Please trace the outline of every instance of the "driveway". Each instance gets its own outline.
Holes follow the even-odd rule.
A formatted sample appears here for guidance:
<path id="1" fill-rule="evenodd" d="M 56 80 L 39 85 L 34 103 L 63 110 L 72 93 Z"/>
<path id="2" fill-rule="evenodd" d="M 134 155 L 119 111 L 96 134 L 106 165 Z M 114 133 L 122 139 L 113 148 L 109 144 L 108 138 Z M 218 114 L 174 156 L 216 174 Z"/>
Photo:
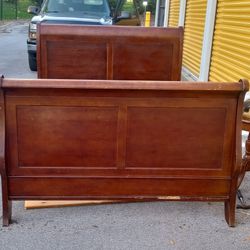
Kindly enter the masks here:
<path id="1" fill-rule="evenodd" d="M 2 74 L 6 77 L 11 78 L 15 77 L 20 78 L 36 78 L 36 72 L 29 71 L 28 61 L 26 39 L 27 41 L 28 27 L 28 22 L 17 22 L 15 23 L 9 23 L 5 25 L 4 24 L 0 26 L 0 74 Z"/>
<path id="2" fill-rule="evenodd" d="M 38 250 L 51 249 L 75 249 L 90 250 L 94 249 L 147 250 L 183 249 L 188 250 L 226 249 L 245 250 L 250 249 L 250 211 L 237 210 L 236 215 L 238 224 L 236 228 L 229 228 L 224 219 L 223 203 L 193 202 L 151 202 L 75 207 L 28 210 L 24 209 L 22 201 L 13 203 L 13 224 L 6 228 L 0 228 L 0 250 L 6 250 L 23 249 L 27 250 L 32 249 Z M 27 28 L 27 23 L 16 23 L 0 29 L 0 70 L 6 77 L 35 78 L 37 74 L 28 70 L 26 46 Z M 249 175 L 242 188 L 242 192 L 250 198 L 250 180 Z"/>

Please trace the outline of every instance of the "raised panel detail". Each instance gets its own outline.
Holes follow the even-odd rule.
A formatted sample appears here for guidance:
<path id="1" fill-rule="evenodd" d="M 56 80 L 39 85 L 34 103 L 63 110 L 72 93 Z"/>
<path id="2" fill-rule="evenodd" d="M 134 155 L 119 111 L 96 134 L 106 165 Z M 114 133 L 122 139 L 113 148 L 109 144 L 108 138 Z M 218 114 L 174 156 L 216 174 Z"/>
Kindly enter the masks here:
<path id="1" fill-rule="evenodd" d="M 73 78 L 76 79 L 106 79 L 107 70 L 106 66 L 107 56 L 107 52 L 106 43 L 102 43 L 100 42 L 96 43 L 92 42 L 91 43 L 82 41 L 78 43 L 74 40 L 67 40 L 63 41 L 47 41 L 47 63 L 49 64 L 47 68 L 48 72 L 48 78 L 52 78 L 69 79 Z"/>
<path id="2" fill-rule="evenodd" d="M 223 149 L 224 136 L 226 117 L 226 110 L 222 108 L 172 108 L 164 107 L 160 108 L 148 107 L 130 107 L 128 110 L 128 124 L 126 152 L 126 166 L 132 168 L 172 168 L 176 169 L 180 168 L 209 169 L 222 169 Z"/>
<path id="3" fill-rule="evenodd" d="M 67 107 L 45 106 L 17 106 L 18 146 L 18 166 L 40 167 L 44 166 L 49 167 L 64 167 L 68 166 L 77 167 L 116 167 L 117 124 L 118 108 L 114 107 Z"/>
<path id="4" fill-rule="evenodd" d="M 171 79 L 172 72 L 173 58 L 173 44 L 169 43 L 156 43 L 153 42 L 149 43 L 143 43 L 143 47 L 141 43 L 133 44 L 124 44 L 118 43 L 114 45 L 114 66 L 113 79 L 136 80 L 146 79 L 149 80 L 162 80 Z M 158 60 L 153 60 L 156 58 Z"/>

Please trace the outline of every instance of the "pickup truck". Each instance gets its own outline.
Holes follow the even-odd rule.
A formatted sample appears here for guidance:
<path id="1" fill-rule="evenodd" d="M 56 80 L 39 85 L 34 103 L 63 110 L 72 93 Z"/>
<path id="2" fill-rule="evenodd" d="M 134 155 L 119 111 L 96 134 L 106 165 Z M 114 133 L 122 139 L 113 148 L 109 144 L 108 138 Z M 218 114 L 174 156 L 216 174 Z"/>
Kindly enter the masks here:
<path id="1" fill-rule="evenodd" d="M 70 24 L 97 25 L 126 25 L 139 26 L 140 24 L 139 12 L 134 0 L 45 0 L 40 7 L 34 6 L 28 6 L 28 13 L 34 14 L 29 25 L 29 29 L 27 42 L 28 52 L 28 58 L 30 70 L 35 71 L 37 70 L 36 52 L 37 51 L 36 42 L 36 35 L 37 23 L 42 22 Z"/>

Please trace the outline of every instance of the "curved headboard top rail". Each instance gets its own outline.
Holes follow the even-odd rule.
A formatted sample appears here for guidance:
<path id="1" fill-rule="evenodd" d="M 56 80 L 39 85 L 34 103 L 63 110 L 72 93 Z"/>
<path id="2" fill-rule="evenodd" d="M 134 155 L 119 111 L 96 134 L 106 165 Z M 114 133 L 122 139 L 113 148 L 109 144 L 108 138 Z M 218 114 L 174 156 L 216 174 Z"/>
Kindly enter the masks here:
<path id="1" fill-rule="evenodd" d="M 121 89 L 130 90 L 168 90 L 172 91 L 176 90 L 191 91 L 226 91 L 230 92 L 239 91 L 248 91 L 249 87 L 248 85 L 248 81 L 244 80 L 244 81 L 226 83 L 204 82 L 189 82 L 167 81 L 150 81 L 112 80 L 78 80 L 48 79 L 40 79 L 36 80 L 26 79 L 2 79 L 2 88 L 37 88 L 74 89 L 112 89 L 117 90 Z"/>
<path id="2" fill-rule="evenodd" d="M 173 28 L 156 27 L 149 29 L 147 27 L 125 26 L 119 26 L 119 28 L 116 26 L 84 25 L 70 24 L 57 24 L 41 23 L 38 28 L 41 34 L 46 33 L 46 35 L 68 35 L 66 36 L 75 35 L 85 35 L 87 30 L 88 35 L 93 35 L 101 37 L 104 37 L 112 35 L 126 37 L 130 37 L 132 32 L 135 37 L 141 37 L 142 34 L 144 38 L 145 37 L 153 37 L 154 39 L 157 34 L 157 38 L 165 37 L 171 37 L 176 36 L 176 38 L 183 35 L 183 31 L 184 33 L 183 27 Z M 107 35 L 107 29 L 109 33 Z M 64 29 L 59 28 L 60 26 Z M 74 27 L 74 29 L 71 28 Z"/>

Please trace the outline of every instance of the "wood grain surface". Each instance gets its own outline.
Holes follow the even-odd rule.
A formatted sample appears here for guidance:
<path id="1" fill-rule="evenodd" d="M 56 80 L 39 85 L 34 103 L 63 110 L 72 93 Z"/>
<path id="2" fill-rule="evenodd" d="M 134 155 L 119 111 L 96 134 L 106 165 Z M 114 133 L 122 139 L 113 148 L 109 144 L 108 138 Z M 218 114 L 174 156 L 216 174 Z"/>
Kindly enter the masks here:
<path id="1" fill-rule="evenodd" d="M 248 88 L 247 82 L 231 83 L 188 83 L 172 82 L 116 81 L 108 80 L 90 81 L 68 80 L 20 80 L 2 79 L 2 103 L 1 107 L 5 114 L 5 122 L 2 118 L 2 147 L 5 148 L 1 168 L 3 183 L 9 183 L 3 186 L 4 220 L 6 226 L 10 212 L 7 204 L 12 200 L 115 200 L 119 199 L 132 200 L 173 200 L 177 200 L 221 201 L 225 202 L 225 215 L 229 226 L 235 226 L 235 198 L 238 178 L 242 171 L 241 158 L 241 122 L 244 94 Z"/>
<path id="2" fill-rule="evenodd" d="M 38 74 L 38 78 L 83 79 L 98 79 L 131 80 L 169 80 L 176 81 L 181 79 L 182 48 L 183 40 L 183 28 L 154 28 L 134 27 L 112 26 L 93 26 L 71 25 L 57 25 L 42 23 L 38 28 L 38 48 L 37 52 Z"/>

